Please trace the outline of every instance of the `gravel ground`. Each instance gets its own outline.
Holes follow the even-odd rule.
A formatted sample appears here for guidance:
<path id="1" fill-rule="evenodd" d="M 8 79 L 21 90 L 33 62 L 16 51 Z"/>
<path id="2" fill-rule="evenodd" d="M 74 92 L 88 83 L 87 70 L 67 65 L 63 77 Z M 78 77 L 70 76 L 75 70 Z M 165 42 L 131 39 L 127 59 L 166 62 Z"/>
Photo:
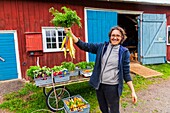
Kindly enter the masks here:
<path id="1" fill-rule="evenodd" d="M 25 82 L 21 80 L 12 80 L 10 81 L 0 81 L 0 96 L 1 96 L 8 93 L 16 91 L 22 88 Z"/>
<path id="2" fill-rule="evenodd" d="M 162 81 L 158 84 L 154 84 L 149 86 L 147 89 L 137 92 L 138 99 L 138 103 L 135 105 L 134 106 L 131 102 L 131 97 L 127 98 L 127 104 L 126 108 L 121 108 L 121 113 L 170 113 L 170 79 L 165 81 Z M 24 84 L 24 81 L 18 80 L 13 80 L 15 81 L 0 82 L 0 104 L 3 100 L 3 95 L 9 93 L 9 92 L 13 92 L 18 90 L 22 88 Z M 12 113 L 6 110 L 1 110 L 0 108 L 0 113 Z"/>
<path id="3" fill-rule="evenodd" d="M 130 99 L 128 101 L 128 106 L 126 108 L 122 108 L 122 112 L 120 113 L 170 113 L 170 78 L 169 80 L 163 81 L 160 82 L 162 83 L 152 85 L 148 87 L 149 88 L 138 92 L 137 91 L 138 101 L 138 102 L 136 106 L 132 104 Z"/>

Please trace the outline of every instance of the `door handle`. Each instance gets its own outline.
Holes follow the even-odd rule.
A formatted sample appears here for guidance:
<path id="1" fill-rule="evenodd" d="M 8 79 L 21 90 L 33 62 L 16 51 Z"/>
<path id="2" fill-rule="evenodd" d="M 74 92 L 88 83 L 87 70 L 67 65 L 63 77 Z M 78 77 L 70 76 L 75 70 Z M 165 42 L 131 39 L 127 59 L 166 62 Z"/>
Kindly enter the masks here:
<path id="1" fill-rule="evenodd" d="M 0 59 L 0 60 L 4 62 L 5 62 L 5 58 L 4 60 L 1 56 Z"/>

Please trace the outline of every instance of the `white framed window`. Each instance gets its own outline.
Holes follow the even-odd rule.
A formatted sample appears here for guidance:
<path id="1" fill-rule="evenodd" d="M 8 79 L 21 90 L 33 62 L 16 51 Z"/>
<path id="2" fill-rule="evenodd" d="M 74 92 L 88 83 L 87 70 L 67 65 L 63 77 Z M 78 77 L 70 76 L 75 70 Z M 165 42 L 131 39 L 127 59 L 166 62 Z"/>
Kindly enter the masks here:
<path id="1" fill-rule="evenodd" d="M 62 51 L 61 48 L 62 42 L 65 36 L 64 29 L 65 28 L 58 27 L 57 29 L 54 27 L 42 27 L 42 31 L 43 45 L 43 51 L 46 52 L 58 52 Z"/>
<path id="2" fill-rule="evenodd" d="M 170 45 L 170 25 L 168 25 L 167 28 L 167 45 Z"/>

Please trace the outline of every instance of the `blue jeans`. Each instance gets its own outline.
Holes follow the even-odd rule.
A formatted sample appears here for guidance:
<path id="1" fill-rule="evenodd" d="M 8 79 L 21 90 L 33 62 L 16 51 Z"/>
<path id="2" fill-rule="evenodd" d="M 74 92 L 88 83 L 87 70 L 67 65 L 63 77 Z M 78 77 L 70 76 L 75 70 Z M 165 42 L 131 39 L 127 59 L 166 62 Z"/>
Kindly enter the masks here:
<path id="1" fill-rule="evenodd" d="M 119 102 L 120 98 L 118 94 L 118 85 L 114 85 L 100 84 L 100 86 L 98 90 L 96 90 L 96 93 L 99 104 L 100 109 L 102 112 L 103 113 L 119 113 Z"/>

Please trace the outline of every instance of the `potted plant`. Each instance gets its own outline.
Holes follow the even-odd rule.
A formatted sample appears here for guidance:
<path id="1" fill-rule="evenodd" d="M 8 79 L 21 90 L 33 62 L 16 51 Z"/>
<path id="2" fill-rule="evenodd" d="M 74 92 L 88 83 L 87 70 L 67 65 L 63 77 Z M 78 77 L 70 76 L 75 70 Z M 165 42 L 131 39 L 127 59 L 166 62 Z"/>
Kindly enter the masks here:
<path id="1" fill-rule="evenodd" d="M 52 72 L 50 68 L 46 66 L 43 66 L 41 69 L 41 67 L 33 71 L 34 75 L 34 80 L 36 85 L 38 86 L 42 85 L 51 84 L 52 83 L 51 74 Z"/>
<path id="2" fill-rule="evenodd" d="M 53 72 L 55 82 L 59 82 L 68 81 L 70 79 L 68 70 L 64 67 L 61 65 L 59 66 L 55 66 L 51 69 Z"/>
<path id="3" fill-rule="evenodd" d="M 55 66 L 51 69 L 53 72 L 54 77 L 55 76 L 62 75 L 62 71 L 66 68 L 64 68 L 61 66 Z"/>
<path id="4" fill-rule="evenodd" d="M 26 72 L 28 77 L 29 76 L 31 79 L 34 79 L 34 74 L 36 73 L 33 73 L 37 70 L 40 70 L 40 66 L 30 66 L 27 70 Z"/>
<path id="5" fill-rule="evenodd" d="M 93 62 L 89 62 L 83 61 L 81 62 L 80 62 L 76 64 L 80 69 L 80 73 L 84 75 L 86 77 L 87 77 L 91 76 L 94 66 L 95 63 Z"/>
<path id="6" fill-rule="evenodd" d="M 80 75 L 79 74 L 79 68 L 77 67 L 76 66 L 73 62 L 62 62 L 61 64 L 63 68 L 65 68 L 69 71 L 69 75 L 72 76 Z"/>
<path id="7" fill-rule="evenodd" d="M 45 66 L 41 68 L 42 67 L 40 67 L 33 71 L 34 76 L 34 80 L 36 78 L 42 78 L 43 80 L 47 80 L 45 79 L 49 76 L 51 76 L 51 69 Z"/>

